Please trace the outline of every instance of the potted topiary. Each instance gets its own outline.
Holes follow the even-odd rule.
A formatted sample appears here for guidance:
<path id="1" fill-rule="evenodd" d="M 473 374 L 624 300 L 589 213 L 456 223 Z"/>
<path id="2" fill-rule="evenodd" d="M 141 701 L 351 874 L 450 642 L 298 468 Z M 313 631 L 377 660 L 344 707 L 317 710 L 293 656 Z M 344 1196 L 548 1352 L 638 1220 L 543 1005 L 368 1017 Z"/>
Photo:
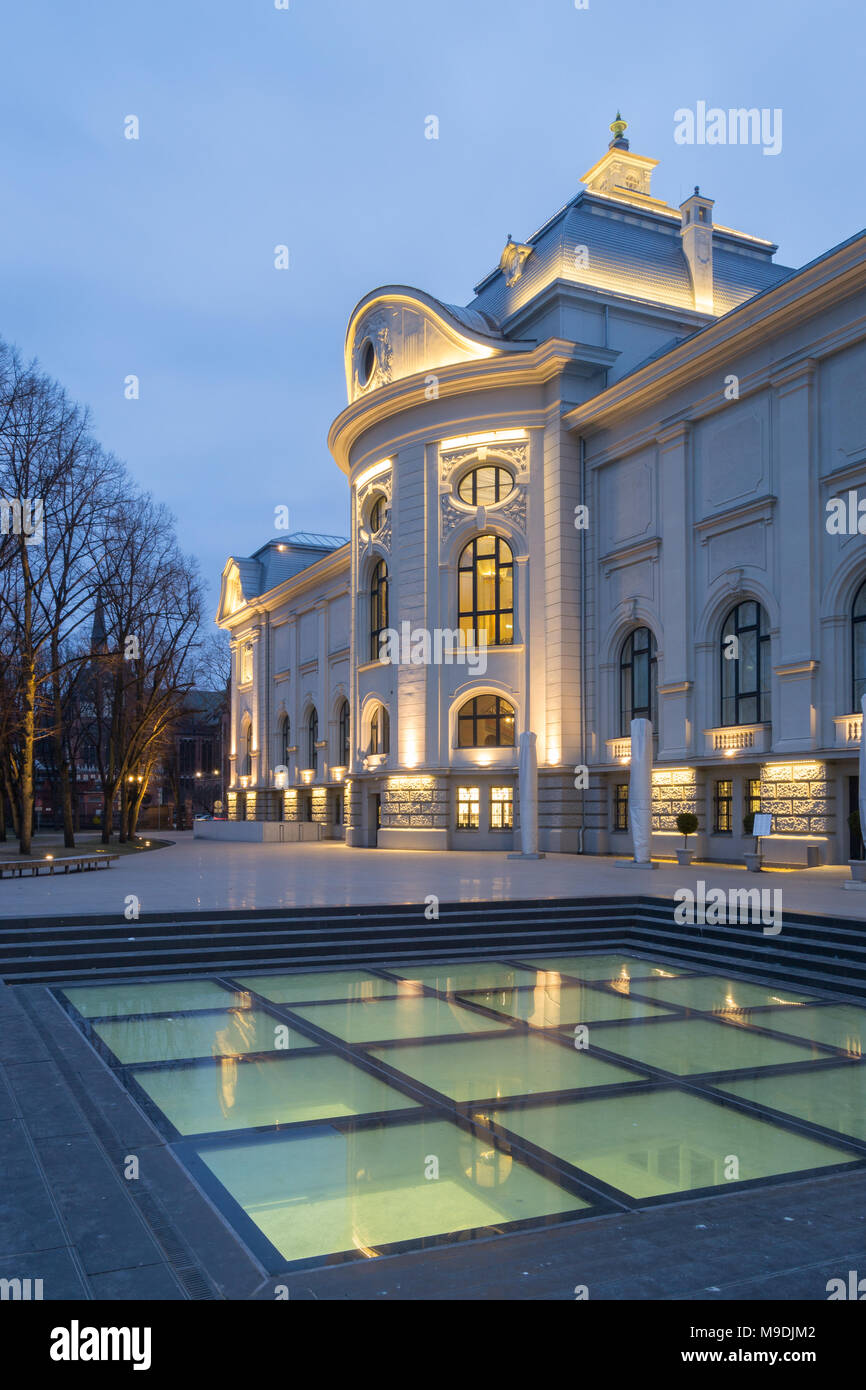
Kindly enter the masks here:
<path id="1" fill-rule="evenodd" d="M 696 815 L 688 812 L 681 812 L 676 819 L 676 827 L 684 837 L 684 848 L 676 850 L 677 862 L 682 866 L 688 866 L 692 861 L 694 852 L 686 846 L 688 836 L 697 832 L 699 823 Z"/>
<path id="2" fill-rule="evenodd" d="M 758 848 L 757 837 L 754 842 L 754 850 L 750 852 L 744 852 L 744 858 L 747 869 L 751 872 L 761 872 L 761 855 Z M 743 816 L 743 830 L 745 835 L 751 835 L 754 827 L 755 813 L 750 811 Z"/>
<path id="3" fill-rule="evenodd" d="M 863 839 L 859 811 L 855 810 L 848 817 L 848 824 L 850 829 L 857 832 L 861 841 L 861 859 L 849 859 L 852 880 L 866 883 L 866 846 Z"/>

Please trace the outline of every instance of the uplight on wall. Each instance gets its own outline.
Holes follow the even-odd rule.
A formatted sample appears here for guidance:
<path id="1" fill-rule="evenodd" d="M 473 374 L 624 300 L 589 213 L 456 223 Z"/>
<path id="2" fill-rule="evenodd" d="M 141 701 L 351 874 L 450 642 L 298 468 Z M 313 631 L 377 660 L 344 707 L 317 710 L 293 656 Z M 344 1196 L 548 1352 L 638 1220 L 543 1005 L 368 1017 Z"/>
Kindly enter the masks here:
<path id="1" fill-rule="evenodd" d="M 393 465 L 393 460 L 389 457 L 372 465 L 363 471 L 355 481 L 354 485 L 357 489 L 363 487 L 366 483 L 390 470 Z"/>

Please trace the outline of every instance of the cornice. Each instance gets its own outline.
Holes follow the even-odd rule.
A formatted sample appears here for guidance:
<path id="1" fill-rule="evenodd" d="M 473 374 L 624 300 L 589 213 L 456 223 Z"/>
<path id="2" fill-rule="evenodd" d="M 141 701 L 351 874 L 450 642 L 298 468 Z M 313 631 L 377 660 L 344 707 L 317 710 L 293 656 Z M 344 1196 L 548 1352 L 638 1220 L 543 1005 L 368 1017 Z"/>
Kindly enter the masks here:
<path id="1" fill-rule="evenodd" d="M 589 365 L 598 370 L 613 365 L 618 355 L 614 350 L 579 344 L 567 339 L 549 338 L 534 349 L 439 367 L 435 372 L 438 384 L 438 399 L 468 394 L 479 390 L 512 389 L 525 385 L 542 385 L 569 369 Z M 360 437 L 373 426 L 410 410 L 431 404 L 426 395 L 428 372 L 421 371 L 385 386 L 349 404 L 334 420 L 329 431 L 328 444 L 337 465 L 348 476 L 351 449 Z"/>

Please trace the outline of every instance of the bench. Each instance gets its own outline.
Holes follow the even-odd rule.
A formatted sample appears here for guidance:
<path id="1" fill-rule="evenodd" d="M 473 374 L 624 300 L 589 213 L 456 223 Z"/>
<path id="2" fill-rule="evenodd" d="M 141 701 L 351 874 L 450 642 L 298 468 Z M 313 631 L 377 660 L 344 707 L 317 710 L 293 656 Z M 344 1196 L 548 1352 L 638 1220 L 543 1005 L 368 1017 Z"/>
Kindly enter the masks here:
<path id="1" fill-rule="evenodd" d="M 25 859 L 0 862 L 0 878 L 9 877 L 22 877 L 25 872 L 29 872 L 30 876 L 37 876 L 45 869 L 52 875 L 61 868 L 66 874 L 71 870 L 82 871 L 104 866 L 108 868 L 111 862 L 120 857 L 117 853 L 90 853 L 57 858 Z"/>

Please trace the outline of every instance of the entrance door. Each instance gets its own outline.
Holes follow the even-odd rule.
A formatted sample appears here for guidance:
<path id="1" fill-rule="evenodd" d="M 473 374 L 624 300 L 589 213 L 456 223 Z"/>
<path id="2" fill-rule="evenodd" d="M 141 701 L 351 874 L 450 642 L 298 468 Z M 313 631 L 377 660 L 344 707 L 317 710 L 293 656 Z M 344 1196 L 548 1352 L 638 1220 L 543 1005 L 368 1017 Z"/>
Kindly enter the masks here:
<path id="1" fill-rule="evenodd" d="M 848 780 L 849 792 L 849 814 L 859 810 L 859 776 L 849 776 Z M 854 859 L 859 859 L 863 851 L 863 845 L 861 834 L 854 828 L 850 828 L 849 858 Z"/>

